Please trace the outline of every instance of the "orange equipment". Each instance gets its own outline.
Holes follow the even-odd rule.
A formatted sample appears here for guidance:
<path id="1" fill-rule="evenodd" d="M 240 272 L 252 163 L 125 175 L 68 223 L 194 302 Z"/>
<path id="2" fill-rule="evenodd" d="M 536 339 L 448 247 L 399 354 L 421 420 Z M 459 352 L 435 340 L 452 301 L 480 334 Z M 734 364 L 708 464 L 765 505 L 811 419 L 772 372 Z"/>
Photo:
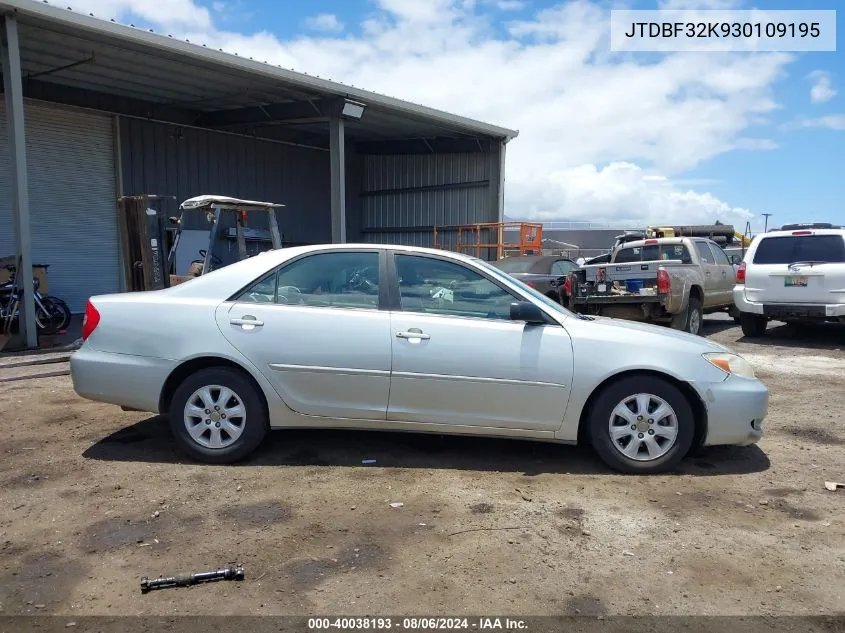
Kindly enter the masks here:
<path id="1" fill-rule="evenodd" d="M 500 259 L 506 255 L 506 251 L 521 255 L 542 255 L 542 235 L 543 225 L 538 223 L 510 222 L 503 223 L 483 223 L 434 227 L 433 243 L 435 248 L 454 250 L 461 252 L 474 251 L 475 257 L 481 257 L 481 249 L 495 249 L 495 259 Z M 437 241 L 448 232 L 456 233 L 455 243 L 447 244 Z M 517 230 L 519 240 L 515 242 L 506 242 L 505 237 L 505 232 Z M 487 240 L 491 235 L 496 241 L 483 241 L 482 236 Z"/>

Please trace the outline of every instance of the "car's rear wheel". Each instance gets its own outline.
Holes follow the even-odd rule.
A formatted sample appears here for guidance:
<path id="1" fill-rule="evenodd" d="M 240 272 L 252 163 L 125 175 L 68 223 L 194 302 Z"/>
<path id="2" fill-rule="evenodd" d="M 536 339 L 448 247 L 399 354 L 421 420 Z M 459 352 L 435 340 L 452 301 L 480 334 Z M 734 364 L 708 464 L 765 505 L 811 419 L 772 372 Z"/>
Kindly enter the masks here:
<path id="1" fill-rule="evenodd" d="M 224 367 L 215 367 L 201 370 L 187 377 L 174 392 L 169 412 L 171 430 L 181 449 L 191 457 L 207 463 L 229 463 L 241 460 L 257 448 L 269 429 L 268 417 L 264 403 L 256 387 L 239 371 Z"/>
<path id="2" fill-rule="evenodd" d="M 682 392 L 668 381 L 653 376 L 632 376 L 611 384 L 601 392 L 591 410 L 588 422 L 592 446 L 607 465 L 621 472 L 646 474 L 664 472 L 676 466 L 689 452 L 695 435 L 695 421 L 692 407 Z"/>
<path id="3" fill-rule="evenodd" d="M 767 319 L 762 316 L 745 312 L 740 313 L 740 324 L 744 336 L 752 338 L 756 338 L 764 336 L 767 328 Z"/>

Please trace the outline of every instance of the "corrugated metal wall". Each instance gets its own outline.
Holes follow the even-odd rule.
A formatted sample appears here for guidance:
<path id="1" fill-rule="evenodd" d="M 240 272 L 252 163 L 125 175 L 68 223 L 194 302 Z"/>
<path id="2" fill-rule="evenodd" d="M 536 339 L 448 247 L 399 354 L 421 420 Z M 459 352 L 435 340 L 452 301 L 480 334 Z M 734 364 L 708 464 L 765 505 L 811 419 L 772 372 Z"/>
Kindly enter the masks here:
<path id="1" fill-rule="evenodd" d="M 331 241 L 329 162 L 329 152 L 210 131 L 132 119 L 122 118 L 120 126 L 120 137 L 124 195 L 156 194 L 176 196 L 176 201 L 166 203 L 164 207 L 171 215 L 177 215 L 180 201 L 197 195 L 214 194 L 283 203 L 286 207 L 278 211 L 278 221 L 284 242 L 293 243 L 315 243 Z M 191 214 L 185 225 L 189 229 L 205 229 L 210 227 L 201 214 Z M 249 218 L 250 227 L 267 228 L 266 215 L 261 213 Z"/>
<path id="2" fill-rule="evenodd" d="M 361 195 L 363 239 L 367 242 L 433 246 L 433 226 L 491 222 L 498 222 L 498 152 L 485 153 L 408 155 L 369 155 L 363 157 L 363 186 Z"/>
<path id="3" fill-rule="evenodd" d="M 108 116 L 26 100 L 24 109 L 33 264 L 49 264 L 48 277 L 49 294 L 65 299 L 73 312 L 83 312 L 88 296 L 119 291 L 119 247 L 115 198 L 116 194 L 112 119 Z M 10 156 L 4 103 L 0 99 L 0 257 L 16 255 L 16 238 L 14 234 Z"/>

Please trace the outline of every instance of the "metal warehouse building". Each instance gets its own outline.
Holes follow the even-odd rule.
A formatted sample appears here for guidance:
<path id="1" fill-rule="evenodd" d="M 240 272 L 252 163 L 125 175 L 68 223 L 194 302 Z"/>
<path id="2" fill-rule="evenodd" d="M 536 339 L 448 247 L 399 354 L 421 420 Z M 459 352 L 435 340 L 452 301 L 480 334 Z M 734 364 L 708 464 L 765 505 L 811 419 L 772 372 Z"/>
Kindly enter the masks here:
<path id="1" fill-rule="evenodd" d="M 65 299 L 75 313 L 83 310 L 87 296 L 124 290 L 116 201 L 119 196 L 153 194 L 175 196 L 166 210 L 175 216 L 180 200 L 207 193 L 284 203 L 277 216 L 285 244 L 353 241 L 431 245 L 433 226 L 502 221 L 505 145 L 517 132 L 311 76 L 34 0 L 1 0 L 4 104 L 0 108 L 0 258 L 20 254 L 24 270 L 32 264 L 48 263 L 50 293 Z M 28 343 L 35 345 L 35 331 L 27 331 Z"/>

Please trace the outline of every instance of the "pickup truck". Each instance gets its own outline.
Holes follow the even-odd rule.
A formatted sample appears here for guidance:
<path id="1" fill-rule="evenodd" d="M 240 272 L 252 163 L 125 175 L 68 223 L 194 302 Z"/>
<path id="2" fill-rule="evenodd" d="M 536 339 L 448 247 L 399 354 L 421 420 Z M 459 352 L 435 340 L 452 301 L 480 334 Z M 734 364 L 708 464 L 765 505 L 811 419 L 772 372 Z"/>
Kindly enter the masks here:
<path id="1" fill-rule="evenodd" d="M 566 306 L 577 312 L 668 324 L 674 328 L 696 334 L 700 333 L 704 314 L 727 310 L 737 319 L 732 295 L 737 275 L 730 260 L 719 245 L 707 238 L 673 237 L 639 240 L 617 245 L 611 254 L 610 262 L 583 266 L 570 274 L 565 284 Z"/>

